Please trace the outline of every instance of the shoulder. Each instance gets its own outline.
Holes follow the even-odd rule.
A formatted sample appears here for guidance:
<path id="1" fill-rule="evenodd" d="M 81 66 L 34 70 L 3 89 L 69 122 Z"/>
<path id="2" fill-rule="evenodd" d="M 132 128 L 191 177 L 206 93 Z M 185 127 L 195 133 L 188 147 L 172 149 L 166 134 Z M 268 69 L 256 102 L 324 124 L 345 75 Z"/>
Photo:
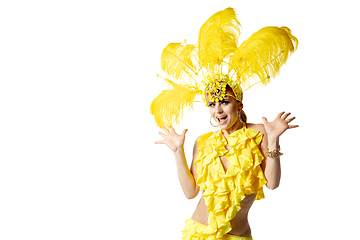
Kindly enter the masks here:
<path id="1" fill-rule="evenodd" d="M 246 126 L 247 128 L 252 129 L 261 133 L 265 135 L 266 134 L 266 130 L 265 129 L 264 124 L 259 124 L 247 123 Z"/>
<path id="2" fill-rule="evenodd" d="M 261 140 L 259 140 L 258 144 L 262 149 L 266 147 L 267 145 L 267 133 L 265 129 L 264 124 L 257 124 L 247 123 L 247 128 L 252 129 L 256 131 L 261 133 L 262 135 Z"/>
<path id="3" fill-rule="evenodd" d="M 215 132 L 211 131 L 211 132 L 206 133 L 198 137 L 195 143 L 194 147 L 196 147 L 199 151 L 203 150 L 211 145 L 215 144 L 217 141 L 217 132 Z"/>
<path id="4" fill-rule="evenodd" d="M 203 134 L 197 138 L 197 142 L 205 141 L 206 140 L 212 136 L 215 132 L 211 132 L 213 131 Z"/>

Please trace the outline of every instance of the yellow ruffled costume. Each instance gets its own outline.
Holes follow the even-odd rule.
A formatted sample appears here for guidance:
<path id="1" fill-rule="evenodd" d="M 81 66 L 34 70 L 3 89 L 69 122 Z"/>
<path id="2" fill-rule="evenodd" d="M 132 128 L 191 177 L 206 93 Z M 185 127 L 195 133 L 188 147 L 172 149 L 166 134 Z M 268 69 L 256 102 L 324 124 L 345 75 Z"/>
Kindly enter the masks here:
<path id="1" fill-rule="evenodd" d="M 183 116 L 186 111 L 193 108 L 196 96 L 200 95 L 206 105 L 210 102 L 222 102 L 229 86 L 235 95 L 227 95 L 235 98 L 238 102 L 242 102 L 243 92 L 257 84 L 267 85 L 279 72 L 281 67 L 286 63 L 291 54 L 295 52 L 299 42 L 288 27 L 269 26 L 260 29 L 240 44 L 239 41 L 241 25 L 233 8 L 228 8 L 214 14 L 201 26 L 197 43 L 189 44 L 185 41 L 181 43 L 170 43 L 164 49 L 161 56 L 161 67 L 167 76 L 164 80 L 169 84 L 169 89 L 164 90 L 151 102 L 150 111 L 159 127 L 167 127 L 180 124 Z M 208 225 L 202 225 L 190 219 L 186 221 L 186 225 L 183 231 L 183 240 L 213 240 L 217 239 L 226 240 L 242 239 L 251 240 L 251 237 L 240 238 L 227 234 L 232 229 L 230 222 L 241 208 L 241 201 L 248 195 L 256 193 L 256 199 L 264 198 L 262 186 L 267 183 L 260 165 L 263 158 L 258 146 L 262 140 L 262 134 L 254 130 L 247 129 L 245 123 L 243 128 L 231 134 L 226 140 L 221 131 L 204 134 L 198 140 L 199 155 L 195 162 L 198 174 L 197 183 L 204 192 L 203 196 L 209 212 Z M 225 173 L 219 156 L 226 156 L 227 160 L 231 165 Z M 232 148 L 229 152 L 225 147 L 227 144 Z"/>
<path id="2" fill-rule="evenodd" d="M 248 195 L 256 193 L 256 200 L 264 198 L 263 185 L 267 183 L 260 164 L 264 158 L 258 147 L 264 135 L 257 131 L 246 128 L 246 123 L 242 128 L 229 135 L 226 140 L 221 131 L 214 132 L 210 132 L 199 137 L 198 142 L 198 146 L 199 154 L 194 164 L 197 169 L 198 178 L 197 183 L 203 192 L 203 197 L 208 208 L 209 215 L 208 224 L 201 232 L 202 237 L 209 240 L 214 239 L 220 239 L 232 229 L 230 222 L 241 208 L 241 201 Z M 219 157 L 226 156 L 227 161 L 232 165 L 225 171 Z M 187 231 L 185 226 L 183 240 L 197 239 L 192 236 L 191 231 Z M 228 143 L 231 148 L 229 152 L 225 147 Z"/>

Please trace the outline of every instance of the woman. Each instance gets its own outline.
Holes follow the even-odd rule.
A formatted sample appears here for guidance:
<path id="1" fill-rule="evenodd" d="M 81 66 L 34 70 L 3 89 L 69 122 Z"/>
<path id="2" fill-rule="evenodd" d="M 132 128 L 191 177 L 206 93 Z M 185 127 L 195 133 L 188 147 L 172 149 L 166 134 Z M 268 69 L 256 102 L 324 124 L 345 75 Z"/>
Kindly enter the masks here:
<path id="1" fill-rule="evenodd" d="M 247 89 L 257 83 L 267 84 L 271 76 L 275 76 L 290 54 L 296 50 L 297 40 L 286 27 L 266 27 L 257 32 L 239 46 L 237 44 L 240 24 L 233 9 L 229 8 L 215 14 L 206 21 L 200 29 L 199 40 L 197 46 L 184 43 L 169 44 L 162 53 L 162 69 L 170 76 L 181 82 L 181 84 L 165 79 L 173 88 L 164 91 L 151 103 L 151 111 L 157 124 L 165 132 L 159 134 L 164 138 L 156 144 L 165 144 L 174 152 L 180 183 L 186 198 L 195 198 L 201 189 L 202 197 L 192 217 L 187 220 L 183 233 L 183 240 L 211 240 L 252 239 L 247 217 L 251 205 L 256 200 L 264 198 L 263 186 L 273 189 L 278 187 L 281 175 L 279 138 L 286 130 L 298 127 L 297 125 L 288 125 L 296 118 L 287 113 L 281 112 L 274 121 L 270 122 L 263 118 L 264 124 L 254 124 L 246 123 L 247 117 L 242 109 L 243 88 Z M 203 100 L 209 108 L 211 126 L 215 121 L 220 130 L 201 135 L 194 144 L 192 167 L 188 169 L 183 147 L 186 129 L 179 136 L 172 127 L 165 127 L 179 123 L 185 107 L 191 107 L 197 94 L 202 96 Z M 254 82 L 249 79 L 259 80 Z"/>
<path id="2" fill-rule="evenodd" d="M 280 163 L 280 156 L 267 157 L 266 152 L 274 153 L 278 152 L 279 146 L 279 138 L 286 130 L 298 127 L 298 125 L 289 125 L 289 123 L 295 119 L 295 117 L 289 118 L 290 113 L 285 114 L 284 112 L 280 113 L 273 122 L 268 122 L 266 118 L 263 118 L 264 124 L 250 124 L 245 122 L 246 119 L 241 119 L 240 115 L 243 105 L 233 97 L 234 94 L 231 88 L 227 88 L 226 97 L 220 102 L 208 102 L 209 109 L 211 117 L 218 125 L 220 129 L 218 134 L 223 136 L 227 143 L 225 147 L 229 152 L 231 148 L 227 140 L 229 136 L 242 129 L 258 136 L 263 135 L 259 147 L 261 154 L 257 157 L 265 156 L 261 163 L 261 168 L 267 181 L 266 186 L 271 189 L 276 189 L 279 185 L 281 172 Z M 179 136 L 171 126 L 169 129 L 163 127 L 164 133 L 159 132 L 164 139 L 156 142 L 158 144 L 165 144 L 173 151 L 175 158 L 180 182 L 185 196 L 189 199 L 195 198 L 199 191 L 197 168 L 194 163 L 199 154 L 198 145 L 198 141 L 194 144 L 193 160 L 189 171 L 184 152 L 183 144 L 184 144 L 186 129 Z M 256 197 L 256 192 L 245 196 L 241 203 L 241 208 L 230 222 L 232 227 L 231 231 L 226 234 L 223 239 L 239 239 L 234 236 L 245 239 L 251 239 L 251 230 L 247 218 L 248 212 Z M 198 233 L 207 228 L 204 226 L 208 224 L 209 213 L 207 212 L 208 208 L 203 197 L 201 199 L 192 217 L 188 222 L 193 225 L 198 225 Z M 225 173 L 231 165 L 227 160 L 226 154 L 219 157 L 220 162 Z M 185 235 L 190 233 L 184 232 Z M 206 144 L 206 138 L 204 143 Z"/>

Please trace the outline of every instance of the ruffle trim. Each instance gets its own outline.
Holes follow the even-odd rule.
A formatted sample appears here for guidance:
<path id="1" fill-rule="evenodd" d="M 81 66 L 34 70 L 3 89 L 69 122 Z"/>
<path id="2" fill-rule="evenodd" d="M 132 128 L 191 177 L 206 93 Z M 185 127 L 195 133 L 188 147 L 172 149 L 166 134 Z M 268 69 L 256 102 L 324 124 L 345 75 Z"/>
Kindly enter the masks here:
<path id="1" fill-rule="evenodd" d="M 199 154 L 194 164 L 197 169 L 198 178 L 197 183 L 202 191 L 204 191 L 203 196 L 209 212 L 208 226 L 204 229 L 203 234 L 216 236 L 214 238 L 220 238 L 232 229 L 230 222 L 241 208 L 241 201 L 248 195 L 256 193 L 256 200 L 264 198 L 263 187 L 267 182 L 260 165 L 264 158 L 258 147 L 262 140 L 263 134 L 255 130 L 249 129 L 245 126 L 227 137 L 231 150 L 229 151 L 225 148 L 227 142 L 221 131 L 207 133 L 198 138 L 198 146 Z M 220 160 L 219 156 L 226 156 L 227 161 L 231 164 L 226 173 Z"/>
<path id="2" fill-rule="evenodd" d="M 204 230 L 205 230 L 207 226 L 197 222 L 191 218 L 185 221 L 185 226 L 182 232 L 183 234 L 182 240 L 216 240 L 215 235 L 208 235 L 204 234 Z M 220 239 L 223 240 L 252 240 L 254 239 L 250 236 L 251 237 L 245 237 L 233 235 L 230 235 L 226 234 Z"/>
<path id="3" fill-rule="evenodd" d="M 185 221 L 185 226 L 182 232 L 183 234 L 182 240 L 215 240 L 215 236 L 213 235 L 204 235 L 204 230 L 208 227 L 205 225 L 203 225 L 192 220 L 192 218 L 189 219 Z"/>

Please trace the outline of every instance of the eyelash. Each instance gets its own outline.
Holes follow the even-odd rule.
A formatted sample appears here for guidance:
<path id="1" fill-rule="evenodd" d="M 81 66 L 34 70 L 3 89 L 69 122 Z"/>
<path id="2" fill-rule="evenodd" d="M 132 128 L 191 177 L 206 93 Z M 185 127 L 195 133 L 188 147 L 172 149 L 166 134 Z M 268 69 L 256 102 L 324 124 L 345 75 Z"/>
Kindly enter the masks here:
<path id="1" fill-rule="evenodd" d="M 222 102 L 221 100 L 221 103 L 226 105 L 230 103 L 231 102 L 223 100 Z M 209 105 L 207 106 L 211 107 L 215 106 L 215 103 L 211 102 L 207 104 Z"/>

